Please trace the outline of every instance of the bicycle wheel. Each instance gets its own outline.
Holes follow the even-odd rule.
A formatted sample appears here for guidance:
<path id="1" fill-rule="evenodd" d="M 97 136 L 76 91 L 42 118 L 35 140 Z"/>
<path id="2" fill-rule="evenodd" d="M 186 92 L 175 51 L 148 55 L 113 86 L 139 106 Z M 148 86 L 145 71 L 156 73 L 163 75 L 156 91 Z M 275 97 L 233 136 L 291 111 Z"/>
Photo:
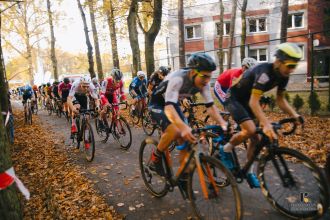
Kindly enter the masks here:
<path id="1" fill-rule="evenodd" d="M 105 140 L 103 139 L 107 136 L 107 132 L 105 127 L 100 126 L 101 123 L 103 123 L 101 119 L 97 118 L 95 120 L 95 125 L 96 131 L 99 136 L 102 140 L 103 141 Z"/>
<path id="2" fill-rule="evenodd" d="M 28 116 L 27 114 L 28 118 L 27 116 L 28 121 L 28 124 L 31 125 L 32 125 L 32 111 L 30 107 L 28 110 Z"/>
<path id="3" fill-rule="evenodd" d="M 50 103 L 48 103 L 47 106 L 47 110 L 49 117 L 52 113 L 52 107 Z"/>
<path id="4" fill-rule="evenodd" d="M 158 143 L 157 141 L 151 138 L 146 138 L 141 144 L 139 152 L 139 162 L 142 178 L 147 189 L 154 196 L 159 198 L 164 196 L 168 193 L 167 185 L 165 177 L 160 176 L 149 168 L 148 166 L 151 161 L 151 153 L 156 150 Z"/>
<path id="5" fill-rule="evenodd" d="M 150 136 L 154 133 L 155 129 L 155 124 L 153 123 L 150 111 L 147 110 L 149 109 L 145 109 L 144 114 L 143 112 L 142 122 L 142 126 L 144 131 L 146 135 Z"/>
<path id="6" fill-rule="evenodd" d="M 112 134 L 114 138 L 120 145 L 122 149 L 127 150 L 130 148 L 132 140 L 132 136 L 129 124 L 128 123 L 124 118 L 120 116 L 119 118 L 114 121 L 113 125 Z"/>
<path id="7" fill-rule="evenodd" d="M 329 203 L 329 199 L 327 183 L 325 178 L 318 167 L 307 157 L 301 153 L 292 149 L 282 147 L 276 149 L 270 154 L 262 156 L 258 166 L 258 176 L 263 193 L 273 207 L 291 218 L 300 219 L 313 219 L 321 217 L 327 210 Z M 283 181 L 280 176 L 278 170 L 282 173 Z"/>
<path id="8" fill-rule="evenodd" d="M 86 160 L 90 162 L 93 160 L 95 153 L 95 143 L 93 131 L 91 125 L 88 123 L 90 122 L 85 121 L 83 129 L 83 137 L 84 151 Z"/>
<path id="9" fill-rule="evenodd" d="M 212 157 L 201 154 L 200 159 L 202 169 L 207 171 L 209 173 L 207 175 L 203 175 L 205 182 L 205 189 L 207 192 L 208 196 L 207 200 L 204 196 L 203 189 L 201 185 L 201 181 L 197 171 L 192 173 L 192 175 L 189 175 L 188 186 L 188 196 L 191 202 L 192 207 L 195 214 L 199 219 L 234 219 L 238 220 L 243 218 L 242 214 L 243 210 L 241 196 L 236 182 L 234 178 L 228 169 L 219 161 Z M 226 176 L 226 178 L 230 183 L 230 187 L 222 188 L 211 182 L 217 178 L 214 178 L 214 171 L 220 176 Z"/>
<path id="10" fill-rule="evenodd" d="M 76 142 L 76 148 L 79 149 L 80 147 L 80 143 L 82 140 L 82 135 L 83 135 L 81 130 L 80 127 L 80 119 L 76 118 L 75 120 L 76 122 L 77 132 L 73 134 L 73 144 L 75 140 Z"/>
<path id="11" fill-rule="evenodd" d="M 137 110 L 138 109 L 134 109 L 133 111 L 132 106 L 134 105 L 130 104 L 132 105 L 129 105 L 129 114 L 131 118 L 133 125 L 137 125 L 138 124 L 140 119 L 139 114 Z"/>

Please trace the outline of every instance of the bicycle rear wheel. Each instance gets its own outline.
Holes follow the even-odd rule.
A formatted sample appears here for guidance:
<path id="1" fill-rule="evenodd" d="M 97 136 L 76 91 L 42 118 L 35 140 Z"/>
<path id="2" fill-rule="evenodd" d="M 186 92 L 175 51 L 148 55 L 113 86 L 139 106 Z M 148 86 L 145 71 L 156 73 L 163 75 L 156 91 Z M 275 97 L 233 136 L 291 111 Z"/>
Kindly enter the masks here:
<path id="1" fill-rule="evenodd" d="M 144 114 L 143 112 L 142 122 L 142 126 L 144 131 L 146 135 L 150 136 L 154 133 L 155 129 L 155 124 L 153 124 L 151 115 L 150 111 L 147 110 L 149 109 L 145 109 Z"/>
<path id="2" fill-rule="evenodd" d="M 234 219 L 238 220 L 243 218 L 242 214 L 243 212 L 241 197 L 237 184 L 234 178 L 228 169 L 219 161 L 212 157 L 201 154 L 200 159 L 202 169 L 206 171 L 203 176 L 204 176 L 205 189 L 208 196 L 207 200 L 203 194 L 203 189 L 200 178 L 197 171 L 190 175 L 188 182 L 188 196 L 191 202 L 192 207 L 196 216 L 200 219 Z M 222 188 L 215 183 L 216 179 L 213 173 L 217 173 L 218 176 L 226 176 L 227 181 L 230 183 L 230 187 Z"/>
<path id="3" fill-rule="evenodd" d="M 83 137 L 84 151 L 86 160 L 90 162 L 93 160 L 95 153 L 95 143 L 93 131 L 91 125 L 86 120 L 83 130 Z"/>
<path id="4" fill-rule="evenodd" d="M 258 167 L 258 176 L 263 193 L 273 207 L 287 216 L 297 219 L 311 219 L 320 218 L 327 210 L 329 203 L 329 199 L 327 183 L 325 178 L 318 167 L 307 157 L 301 153 L 292 149 L 282 147 L 274 150 L 272 155 L 268 154 L 261 157 Z M 280 178 L 279 172 L 282 174 L 283 180 Z"/>
<path id="5" fill-rule="evenodd" d="M 166 195 L 168 191 L 167 186 L 166 179 L 150 169 L 148 165 L 151 161 L 151 153 L 156 150 L 158 143 L 157 141 L 151 138 L 146 138 L 141 144 L 139 152 L 139 162 L 142 178 L 147 189 L 151 194 L 158 198 L 162 197 Z"/>
<path id="6" fill-rule="evenodd" d="M 124 118 L 120 116 L 119 118 L 114 121 L 113 125 L 112 134 L 114 138 L 120 145 L 122 149 L 127 150 L 130 148 L 132 141 L 132 136 L 129 124 L 128 123 Z"/>

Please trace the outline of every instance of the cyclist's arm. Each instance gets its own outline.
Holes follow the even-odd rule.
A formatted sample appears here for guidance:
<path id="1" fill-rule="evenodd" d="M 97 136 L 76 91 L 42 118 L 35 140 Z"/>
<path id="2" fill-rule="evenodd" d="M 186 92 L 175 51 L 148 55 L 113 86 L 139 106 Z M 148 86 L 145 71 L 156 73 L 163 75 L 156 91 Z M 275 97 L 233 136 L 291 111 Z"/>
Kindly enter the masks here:
<path id="1" fill-rule="evenodd" d="M 249 102 L 249 105 L 253 113 L 256 117 L 262 126 L 270 125 L 270 123 L 267 118 L 264 112 L 263 111 L 259 101 L 263 93 L 261 90 L 253 89 L 251 95 Z"/>
<path id="2" fill-rule="evenodd" d="M 169 104 L 165 106 L 164 110 L 165 114 L 170 122 L 180 129 L 181 130 L 185 129 L 187 125 L 184 123 L 178 114 L 173 105 Z"/>
<path id="3" fill-rule="evenodd" d="M 276 100 L 278 105 L 280 109 L 291 116 L 298 119 L 299 115 L 291 106 L 287 101 L 284 94 L 285 94 L 285 91 L 283 90 L 278 90 L 277 93 L 277 98 Z"/>

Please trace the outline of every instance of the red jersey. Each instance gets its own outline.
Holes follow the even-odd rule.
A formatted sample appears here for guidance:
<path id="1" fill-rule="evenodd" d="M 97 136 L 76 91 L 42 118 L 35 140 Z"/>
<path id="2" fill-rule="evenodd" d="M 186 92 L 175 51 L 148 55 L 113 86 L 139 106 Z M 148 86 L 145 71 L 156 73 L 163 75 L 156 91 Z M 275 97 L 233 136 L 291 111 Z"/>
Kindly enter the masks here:
<path id="1" fill-rule="evenodd" d="M 104 84 L 102 90 L 107 96 L 109 94 L 113 94 L 117 91 L 119 91 L 119 93 L 121 96 L 124 95 L 124 85 L 122 80 L 115 84 L 113 81 L 112 77 L 110 77 L 105 79 Z"/>
<path id="2" fill-rule="evenodd" d="M 243 72 L 242 68 L 236 68 L 234 69 L 230 69 L 225 71 L 218 76 L 217 80 L 223 89 L 224 88 L 230 88 L 232 84 L 233 80 L 237 79 L 241 76 Z"/>

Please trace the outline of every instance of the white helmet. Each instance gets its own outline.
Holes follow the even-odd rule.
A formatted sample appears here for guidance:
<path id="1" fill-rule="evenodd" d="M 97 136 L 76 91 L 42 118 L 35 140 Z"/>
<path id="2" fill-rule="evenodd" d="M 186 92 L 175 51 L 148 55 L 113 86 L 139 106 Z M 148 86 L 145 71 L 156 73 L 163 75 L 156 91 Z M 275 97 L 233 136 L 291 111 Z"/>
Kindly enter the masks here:
<path id="1" fill-rule="evenodd" d="M 257 60 L 253 58 L 249 57 L 245 58 L 244 58 L 242 62 L 242 66 L 246 66 L 248 69 L 256 65 L 257 64 Z"/>
<path id="2" fill-rule="evenodd" d="M 138 71 L 137 74 L 138 77 L 144 76 L 142 77 L 146 78 L 146 76 L 145 72 L 141 71 Z"/>
<path id="3" fill-rule="evenodd" d="M 85 84 L 90 84 L 91 82 L 91 81 L 90 77 L 86 76 L 84 76 L 80 78 L 80 83 Z"/>

